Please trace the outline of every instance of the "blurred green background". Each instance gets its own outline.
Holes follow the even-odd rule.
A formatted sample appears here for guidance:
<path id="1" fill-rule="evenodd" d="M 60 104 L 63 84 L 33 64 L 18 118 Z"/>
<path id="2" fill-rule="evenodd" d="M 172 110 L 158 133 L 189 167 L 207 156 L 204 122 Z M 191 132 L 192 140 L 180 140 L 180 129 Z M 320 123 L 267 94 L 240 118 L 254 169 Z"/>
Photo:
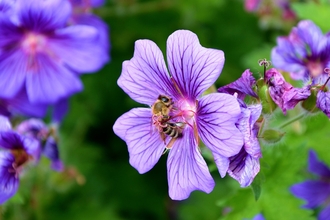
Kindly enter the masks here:
<path id="1" fill-rule="evenodd" d="M 61 138 L 60 150 L 61 156 L 67 168 L 64 173 L 56 173 L 48 168 L 48 161 L 44 160 L 36 167 L 32 167 L 22 178 L 19 193 L 1 208 L 1 219 L 20 220 L 38 219 L 43 220 L 73 219 L 86 220 L 94 219 L 101 220 L 158 220 L 241 219 L 249 219 L 261 212 L 267 220 L 276 219 L 315 219 L 315 212 L 299 208 L 304 202 L 291 195 L 288 189 L 291 185 L 310 177 L 306 170 L 307 155 L 309 147 L 315 149 L 321 159 L 330 165 L 329 143 L 330 125 L 328 118 L 321 114 L 294 123 L 282 129 L 286 134 L 284 139 L 278 144 L 270 146 L 262 144 L 261 171 L 257 179 L 261 187 L 261 197 L 256 201 L 251 187 L 242 189 L 236 181 L 229 177 L 221 179 L 216 169 L 212 173 L 217 185 L 211 194 L 196 191 L 192 193 L 189 199 L 180 202 L 169 200 L 166 171 L 166 154 L 162 157 L 157 165 L 148 173 L 141 175 L 129 165 L 126 144 L 113 133 L 112 126 L 119 116 L 134 107 L 142 105 L 133 101 L 118 87 L 116 82 L 121 72 L 122 61 L 132 58 L 134 49 L 134 42 L 139 39 L 152 39 L 165 54 L 166 38 L 177 29 L 189 29 L 197 34 L 203 46 L 223 50 L 226 58 L 225 65 L 220 77 L 216 83 L 217 87 L 227 84 L 238 78 L 245 69 L 249 68 L 257 76 L 262 73 L 262 68 L 258 66 L 258 59 L 265 58 L 269 59 L 271 48 L 276 45 L 276 36 L 287 35 L 297 20 L 286 21 L 280 18 L 280 12 L 276 11 L 270 17 L 262 18 L 256 13 L 245 12 L 243 0 L 161 0 L 157 1 L 121 0 L 108 0 L 105 6 L 94 11 L 109 24 L 111 43 L 111 61 L 99 73 L 82 76 L 85 87 L 83 92 L 72 97 L 69 112 L 60 128 Z M 293 7 L 299 19 L 309 18 L 314 21 L 325 31 L 330 30 L 329 23 L 330 11 L 327 1 L 295 1 Z M 289 111 L 286 118 L 278 111 L 270 120 L 269 127 L 276 127 L 290 117 L 298 114 L 299 108 Z"/>

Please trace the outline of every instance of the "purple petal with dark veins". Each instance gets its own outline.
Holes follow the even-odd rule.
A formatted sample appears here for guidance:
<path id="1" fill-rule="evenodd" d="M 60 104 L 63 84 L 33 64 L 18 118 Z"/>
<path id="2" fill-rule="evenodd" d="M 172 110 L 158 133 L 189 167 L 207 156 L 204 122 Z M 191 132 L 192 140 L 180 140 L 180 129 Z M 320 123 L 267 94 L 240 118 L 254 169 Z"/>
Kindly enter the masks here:
<path id="1" fill-rule="evenodd" d="M 167 95 L 173 95 L 177 93 L 174 88 L 167 71 L 164 59 L 162 53 L 158 47 L 155 43 L 149 40 L 138 40 L 135 43 L 134 57 L 131 60 L 123 62 L 122 73 L 118 80 L 118 84 L 132 99 L 136 101 L 144 104 L 151 105 L 155 102 L 160 94 Z"/>
<path id="2" fill-rule="evenodd" d="M 246 152 L 244 148 L 242 148 L 239 154 L 236 155 L 232 157 L 230 157 L 230 163 L 228 171 L 228 174 L 235 179 L 240 183 L 241 187 L 246 187 L 250 185 L 253 181 L 253 180 L 260 170 L 260 167 L 259 158 L 255 158 L 250 155 Z"/>
<path id="3" fill-rule="evenodd" d="M 233 95 L 236 93 L 238 94 L 238 98 L 242 100 L 244 100 L 245 96 L 248 95 L 252 96 L 257 98 L 257 94 L 254 92 L 252 88 L 255 83 L 255 79 L 249 69 L 245 70 L 240 78 L 233 82 L 225 86 L 219 88 L 218 91 L 218 92 L 223 93 L 227 93 Z"/>
<path id="4" fill-rule="evenodd" d="M 198 132 L 202 140 L 207 147 L 213 152 L 221 155 L 227 157 L 234 156 L 239 152 L 243 145 L 243 136 L 236 126 L 235 124 L 239 117 L 241 112 L 239 104 L 234 96 L 222 93 L 215 93 L 203 97 L 199 100 L 196 120 L 197 124 Z"/>
<path id="5" fill-rule="evenodd" d="M 300 183 L 293 185 L 290 189 L 293 194 L 297 197 L 303 199 L 308 203 L 303 206 L 305 208 L 315 208 L 323 203 L 330 195 L 330 183 L 321 181 L 320 181 L 309 180 L 302 183 Z"/>
<path id="6" fill-rule="evenodd" d="M 75 93 L 79 92 L 83 89 L 83 85 L 77 75 L 73 72 L 64 67 L 61 63 L 57 63 L 48 56 L 40 53 L 35 55 L 34 67 L 29 69 L 27 73 L 26 82 L 26 86 L 27 92 L 29 99 L 32 103 L 53 104 L 64 98 L 67 98 Z"/>
<path id="7" fill-rule="evenodd" d="M 12 165 L 15 161 L 14 157 L 10 152 L 0 151 L 0 204 L 2 204 L 5 202 L 14 195 L 17 191 L 19 184 L 19 180 L 14 169 Z"/>
<path id="8" fill-rule="evenodd" d="M 325 177 L 330 178 L 330 170 L 328 166 L 324 163 L 319 160 L 314 150 L 309 150 L 308 168 L 308 170 L 312 173 L 319 175 L 321 177 Z"/>
<path id="9" fill-rule="evenodd" d="M 113 127 L 115 134 L 121 138 L 126 142 L 128 149 L 130 158 L 129 160 L 131 165 L 138 170 L 139 173 L 145 173 L 149 171 L 157 163 L 163 152 L 166 146 L 159 133 L 153 126 L 151 119 L 151 110 L 148 108 L 135 108 L 119 117 L 116 121 Z M 164 141 L 168 144 L 168 139 Z"/>
<path id="10" fill-rule="evenodd" d="M 329 119 L 330 117 L 330 92 L 325 92 L 321 90 L 317 93 L 317 95 L 316 106 L 328 116 Z"/>
<path id="11" fill-rule="evenodd" d="M 70 3 L 66 0 L 37 1 L 33 0 L 18 0 L 17 3 L 19 7 L 18 14 L 20 21 L 21 25 L 25 28 L 38 32 L 40 31 L 43 32 L 53 31 L 55 29 L 65 27 L 67 21 L 71 13 L 71 7 Z"/>
<path id="12" fill-rule="evenodd" d="M 172 148 L 169 153 L 167 163 L 168 176 L 169 192 L 169 196 L 174 200 L 182 200 L 187 199 L 192 191 L 196 190 L 200 190 L 209 193 L 213 190 L 215 183 L 209 171 L 206 163 L 199 151 L 197 143 L 192 130 L 190 127 L 186 127 L 182 138 L 176 140 Z"/>
<path id="13" fill-rule="evenodd" d="M 223 51 L 214 49 L 203 48 L 200 44 L 197 35 L 190 31 L 186 30 L 178 30 L 169 36 L 167 43 L 167 59 L 170 72 L 180 91 L 183 95 L 191 101 L 193 101 L 198 97 L 217 80 L 222 70 L 225 60 Z"/>
<path id="14" fill-rule="evenodd" d="M 0 133 L 0 147 L 3 148 L 10 150 L 19 149 L 25 149 L 24 142 L 22 136 L 21 136 L 17 133 L 13 131 L 5 131 Z"/>

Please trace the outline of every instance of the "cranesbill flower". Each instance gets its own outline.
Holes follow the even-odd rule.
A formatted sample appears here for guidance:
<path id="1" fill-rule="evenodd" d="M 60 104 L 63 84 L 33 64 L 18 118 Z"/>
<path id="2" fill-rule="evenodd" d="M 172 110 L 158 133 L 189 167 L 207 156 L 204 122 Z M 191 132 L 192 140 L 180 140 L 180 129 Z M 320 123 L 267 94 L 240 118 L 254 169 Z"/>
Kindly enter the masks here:
<path id="1" fill-rule="evenodd" d="M 242 136 L 235 123 L 240 115 L 240 107 L 235 97 L 227 94 L 214 93 L 201 97 L 202 93 L 212 85 L 220 75 L 224 62 L 224 55 L 221 50 L 209 49 L 201 46 L 197 37 L 194 33 L 186 30 L 179 30 L 170 35 L 167 41 L 167 57 L 169 72 L 168 73 L 162 53 L 155 43 L 149 40 L 136 40 L 133 59 L 124 62 L 122 72 L 117 84 L 132 98 L 138 102 L 152 107 L 150 108 L 135 108 L 119 117 L 113 127 L 115 133 L 127 143 L 130 158 L 128 162 L 142 174 L 149 171 L 158 161 L 165 149 L 170 149 L 167 161 L 167 167 L 169 190 L 170 197 L 175 200 L 187 199 L 192 191 L 199 190 L 210 193 L 214 186 L 214 181 L 210 174 L 206 163 L 199 152 L 199 138 L 211 150 L 220 172 L 228 169 L 229 164 L 224 164 L 217 158 L 230 157 L 236 155 L 242 147 L 243 143 Z"/>
<path id="2" fill-rule="evenodd" d="M 248 106 L 244 103 L 244 99 L 247 94 L 253 97 L 257 97 L 257 96 L 252 89 L 252 87 L 255 83 L 252 73 L 248 70 L 246 70 L 239 79 L 225 86 L 219 88 L 218 91 L 223 93 L 236 94 L 241 108 L 241 114 L 236 124 L 238 128 L 243 135 L 244 139 L 243 138 L 244 142 L 240 151 L 237 155 L 232 156 L 228 158 L 223 157 L 221 160 L 225 164 L 229 164 L 227 172 L 230 176 L 237 180 L 240 183 L 241 187 L 246 187 L 250 185 L 255 177 L 260 171 L 260 164 L 259 160 L 262 156 L 259 142 L 258 138 L 259 126 L 257 123 L 262 111 L 262 107 L 261 104 L 257 104 Z M 225 172 L 221 175 L 224 176 Z"/>
<path id="3" fill-rule="evenodd" d="M 308 171 L 320 177 L 316 180 L 308 180 L 304 182 L 293 185 L 290 190 L 297 197 L 305 200 L 308 204 L 303 205 L 302 208 L 313 209 L 318 207 L 322 207 L 322 209 L 318 216 L 318 220 L 328 220 L 330 215 L 330 206 L 329 202 L 330 196 L 330 171 L 329 167 L 318 159 L 316 154 L 313 150 L 309 150 L 309 160 Z"/>
<path id="4" fill-rule="evenodd" d="M 90 26 L 80 25 L 67 26 L 68 19 L 71 15 L 71 4 L 66 0 L 17 0 L 13 6 L 15 12 L 12 16 L 4 15 L 0 15 L 0 89 L 2 98 L 9 99 L 14 98 L 22 88 L 26 90 L 27 95 L 30 102 L 35 103 L 53 104 L 62 99 L 82 90 L 82 84 L 78 77 L 77 73 L 92 72 L 96 71 L 104 64 L 104 60 L 99 58 L 99 50 L 94 49 L 98 43 L 96 29 Z"/>
<path id="5" fill-rule="evenodd" d="M 271 56 L 273 65 L 277 68 L 289 72 L 292 78 L 296 80 L 302 80 L 306 82 L 312 81 L 312 84 L 318 84 L 322 85 L 329 76 L 324 71 L 325 67 L 329 64 L 330 58 L 329 41 L 330 39 L 328 35 L 323 35 L 323 34 L 319 27 L 309 20 L 305 20 L 298 23 L 297 27 L 294 27 L 288 37 L 279 37 L 277 40 L 277 46 L 273 48 Z"/>
<path id="6" fill-rule="evenodd" d="M 0 117 L 0 149 L 1 147 L 0 154 L 0 205 L 6 201 L 15 194 L 18 188 L 19 182 L 19 176 L 23 168 L 29 161 L 34 159 L 38 159 L 40 151 L 36 142 L 32 139 L 22 136 L 15 132 L 11 130 L 7 122 Z"/>
<path id="7" fill-rule="evenodd" d="M 297 88 L 293 87 L 290 83 L 286 82 L 284 78 L 281 73 L 280 73 L 274 68 L 273 68 L 265 72 L 265 79 L 269 87 L 269 93 L 274 102 L 281 108 L 284 114 L 286 114 L 286 111 L 292 109 L 301 101 L 305 100 L 311 95 L 310 86 L 306 86 L 303 88 Z"/>

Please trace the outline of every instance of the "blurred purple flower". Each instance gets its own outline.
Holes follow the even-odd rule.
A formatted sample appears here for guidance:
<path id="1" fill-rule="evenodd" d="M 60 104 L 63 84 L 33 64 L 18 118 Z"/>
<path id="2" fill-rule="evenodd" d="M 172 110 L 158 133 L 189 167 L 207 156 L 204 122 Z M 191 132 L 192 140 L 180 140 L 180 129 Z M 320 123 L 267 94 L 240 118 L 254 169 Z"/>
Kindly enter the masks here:
<path id="1" fill-rule="evenodd" d="M 54 136 L 56 136 L 55 131 L 56 133 L 56 128 L 48 128 L 48 127 L 42 120 L 31 118 L 33 119 L 29 119 L 22 122 L 16 127 L 16 131 L 20 134 L 33 139 L 36 140 L 38 144 L 42 154 L 51 160 L 51 168 L 57 171 L 62 171 L 63 169 L 63 165 L 60 159 L 59 155 L 59 151 L 56 139 Z"/>
<path id="2" fill-rule="evenodd" d="M 238 128 L 244 137 L 244 141 L 241 151 L 237 154 L 228 158 L 224 157 L 218 159 L 224 164 L 229 164 L 228 170 L 223 170 L 220 176 L 225 176 L 226 172 L 240 183 L 241 187 L 246 187 L 250 185 L 255 177 L 260 171 L 260 166 L 259 159 L 262 156 L 260 146 L 258 139 L 259 126 L 256 123 L 261 114 L 262 108 L 261 104 L 247 106 L 243 101 L 246 95 L 249 95 L 253 97 L 257 97 L 257 96 L 252 89 L 252 87 L 255 83 L 252 73 L 248 70 L 246 70 L 239 79 L 225 86 L 219 88 L 218 91 L 221 92 L 228 93 L 233 95 L 237 95 L 241 110 L 241 114 L 236 124 Z"/>
<path id="3" fill-rule="evenodd" d="M 244 7 L 246 11 L 250 12 L 254 12 L 258 10 L 262 1 L 263 0 L 245 0 L 244 3 Z"/>
<path id="4" fill-rule="evenodd" d="M 108 25 L 100 18 L 92 13 L 92 9 L 98 7 L 102 6 L 104 4 L 104 0 L 69 0 L 72 6 L 72 14 L 69 20 L 69 24 L 73 24 L 73 25 L 77 24 L 88 25 L 92 26 L 96 28 L 98 32 L 98 39 L 99 43 L 95 45 L 100 50 L 100 54 L 103 54 L 98 58 L 103 60 L 103 62 L 109 62 L 109 52 L 110 48 L 109 31 Z"/>
<path id="5" fill-rule="evenodd" d="M 15 132 L 11 130 L 5 125 L 3 120 L 0 120 L 0 159 L 0 204 L 5 202 L 15 194 L 18 188 L 19 182 L 19 175 L 25 164 L 32 159 L 38 160 L 40 152 L 40 150 L 36 141 L 30 138 L 24 137 Z"/>
<path id="6" fill-rule="evenodd" d="M 259 215 L 254 216 L 252 220 L 265 220 L 265 219 L 262 214 L 257 214 Z"/>
<path id="7" fill-rule="evenodd" d="M 288 37 L 279 37 L 277 40 L 277 46 L 272 51 L 272 62 L 275 67 L 290 73 L 292 78 L 296 80 L 302 80 L 306 82 L 312 80 L 312 84 L 323 84 L 329 76 L 324 73 L 324 69 L 329 65 L 330 57 L 330 35 L 324 35 L 319 27 L 309 20 L 305 20 L 298 23 L 297 27 L 294 27 Z"/>
<path id="8" fill-rule="evenodd" d="M 181 137 L 173 138 L 166 134 L 163 141 L 162 137 L 163 132 L 158 132 L 158 127 L 153 124 L 153 114 L 150 108 L 134 108 L 117 119 L 113 128 L 115 133 L 127 143 L 130 158 L 130 163 L 140 174 L 147 172 L 156 164 L 166 148 L 170 148 L 167 163 L 169 191 L 170 197 L 175 200 L 187 199 L 192 191 L 199 190 L 209 193 L 213 190 L 214 182 L 206 163 L 199 152 L 199 137 L 212 152 L 219 171 L 228 169 L 229 164 L 222 164 L 217 158 L 234 156 L 239 152 L 243 144 L 242 136 L 235 124 L 241 112 L 236 98 L 230 95 L 217 93 L 201 97 L 202 93 L 213 84 L 220 75 L 224 62 L 224 53 L 220 50 L 208 49 L 201 46 L 197 36 L 192 32 L 185 30 L 179 30 L 170 35 L 167 41 L 167 57 L 170 74 L 169 76 L 162 53 L 155 43 L 149 40 L 136 40 L 134 55 L 132 59 L 123 63 L 123 69 L 118 84 L 131 98 L 140 103 L 152 106 L 158 99 L 159 95 L 167 95 L 173 102 L 173 106 L 168 114 L 169 118 L 162 126 L 167 127 L 169 123 L 176 125 L 180 124 L 180 128 L 182 133 Z"/>
<path id="9" fill-rule="evenodd" d="M 303 88 L 297 88 L 293 87 L 290 83 L 286 82 L 284 78 L 281 73 L 280 73 L 274 68 L 273 68 L 265 72 L 265 79 L 269 87 L 269 93 L 274 102 L 281 108 L 285 115 L 287 110 L 292 109 L 301 101 L 305 100 L 311 95 L 310 86 L 307 86 Z"/>
<path id="10" fill-rule="evenodd" d="M 312 209 L 322 206 L 323 210 L 319 213 L 318 218 L 320 220 L 328 220 L 330 215 L 330 207 L 329 203 L 330 195 L 330 170 L 328 166 L 319 160 L 316 154 L 313 150 L 309 150 L 309 165 L 308 169 L 311 173 L 315 174 L 320 178 L 317 180 L 308 180 L 304 182 L 293 185 L 290 190 L 296 197 L 303 199 L 308 203 L 303 206 L 303 208 Z"/>
<path id="11" fill-rule="evenodd" d="M 15 14 L 11 16 L 5 15 L 0 15 L 0 83 L 1 97 L 7 99 L 11 99 L 17 95 L 22 88 L 26 91 L 29 101 L 33 103 L 54 104 L 58 101 L 82 90 L 82 84 L 77 74 L 85 72 L 94 72 L 101 68 L 104 63 L 104 59 L 99 57 L 103 55 L 95 45 L 98 45 L 97 30 L 90 26 L 76 25 L 65 27 L 71 14 L 71 4 L 66 0 L 17 0 L 14 5 Z"/>

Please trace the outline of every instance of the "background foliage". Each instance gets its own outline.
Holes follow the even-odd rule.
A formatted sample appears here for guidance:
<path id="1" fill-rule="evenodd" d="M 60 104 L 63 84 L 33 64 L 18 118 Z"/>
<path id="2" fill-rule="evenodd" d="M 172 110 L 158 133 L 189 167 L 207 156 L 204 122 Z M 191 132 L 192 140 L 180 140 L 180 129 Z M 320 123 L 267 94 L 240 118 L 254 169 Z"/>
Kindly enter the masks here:
<path id="1" fill-rule="evenodd" d="M 185 220 L 204 219 L 238 219 L 251 218 L 261 212 L 267 220 L 276 219 L 315 219 L 314 212 L 299 208 L 304 202 L 294 197 L 288 189 L 292 184 L 311 178 L 306 171 L 308 148 L 314 148 L 321 159 L 330 165 L 330 156 L 328 152 L 330 132 L 330 124 L 328 118 L 322 114 L 307 117 L 284 128 L 285 138 L 278 144 L 270 146 L 263 144 L 263 154 L 261 171 L 256 179 L 261 187 L 261 193 L 257 202 L 250 186 L 242 190 L 237 182 L 229 177 L 221 179 L 216 169 L 211 173 L 216 181 L 216 187 L 212 193 L 193 192 L 188 200 L 179 202 L 170 200 L 167 193 L 166 155 L 162 157 L 159 163 L 148 173 L 141 175 L 129 165 L 127 148 L 124 142 L 114 135 L 112 128 L 114 122 L 120 115 L 139 104 L 134 102 L 117 86 L 116 82 L 121 72 L 122 61 L 132 58 L 134 49 L 134 42 L 139 39 L 151 39 L 165 52 L 167 37 L 177 29 L 189 29 L 197 34 L 203 46 L 224 50 L 226 61 L 222 74 L 216 84 L 217 88 L 238 78 L 245 69 L 250 68 L 257 76 L 262 71 L 257 62 L 261 57 L 269 59 L 271 49 L 276 43 L 276 36 L 287 35 L 294 24 L 285 23 L 267 28 L 263 28 L 258 17 L 254 14 L 245 12 L 242 0 L 183 0 L 179 1 L 171 0 L 108 0 L 105 6 L 94 11 L 109 24 L 111 32 L 111 61 L 98 74 L 83 75 L 84 91 L 71 99 L 70 110 L 61 127 L 61 156 L 67 168 L 62 174 L 49 170 L 47 161 L 42 161 L 45 166 L 40 165 L 26 173 L 22 179 L 19 194 L 0 208 L 2 213 L 1 218 L 17 220 L 40 219 L 54 220 L 75 219 L 85 220 L 94 219 L 134 220 L 153 219 L 181 219 Z M 328 1 L 320 1 L 300 2 L 296 1 L 293 7 L 299 18 L 312 20 L 325 31 L 330 31 L 330 7 Z M 284 116 L 278 111 L 268 126 L 276 128 L 289 117 L 297 114 L 299 107 Z"/>

